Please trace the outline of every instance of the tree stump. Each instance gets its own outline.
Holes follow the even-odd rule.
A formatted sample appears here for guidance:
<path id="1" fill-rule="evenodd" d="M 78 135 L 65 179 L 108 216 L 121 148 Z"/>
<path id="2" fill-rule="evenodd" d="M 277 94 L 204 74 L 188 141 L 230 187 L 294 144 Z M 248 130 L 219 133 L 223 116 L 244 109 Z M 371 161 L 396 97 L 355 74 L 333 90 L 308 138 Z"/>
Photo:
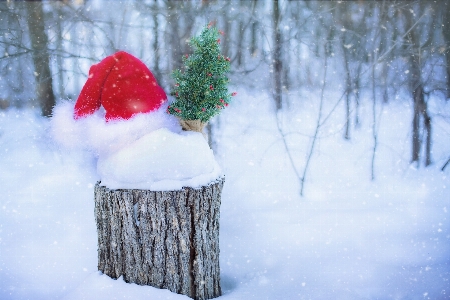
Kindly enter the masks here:
<path id="1" fill-rule="evenodd" d="M 186 187 L 176 191 L 155 191 L 131 189 L 110 190 L 99 182 L 95 185 L 95 212 L 98 235 L 98 270 L 115 279 L 122 276 L 126 282 L 162 288 L 197 299 L 209 299 L 221 296 L 219 258 L 219 224 L 221 193 L 225 178 L 221 178 L 198 189 Z"/>

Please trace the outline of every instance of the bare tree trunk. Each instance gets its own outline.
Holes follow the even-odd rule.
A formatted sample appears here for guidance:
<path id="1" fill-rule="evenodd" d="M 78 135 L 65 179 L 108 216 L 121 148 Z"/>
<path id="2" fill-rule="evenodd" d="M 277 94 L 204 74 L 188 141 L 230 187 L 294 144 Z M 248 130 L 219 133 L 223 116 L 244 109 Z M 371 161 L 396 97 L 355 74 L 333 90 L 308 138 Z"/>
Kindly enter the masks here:
<path id="1" fill-rule="evenodd" d="M 274 91 L 274 98 L 276 106 L 277 111 L 282 108 L 282 70 L 281 51 L 282 43 L 281 31 L 279 27 L 280 14 L 279 9 L 279 4 L 278 0 L 273 0 L 273 19 L 274 41 L 273 61 Z"/>
<path id="2" fill-rule="evenodd" d="M 447 98 L 450 98 L 450 46 L 448 46 L 447 45 L 446 58 L 446 62 L 447 80 Z M 449 41 L 447 43 L 450 45 L 450 38 Z M 450 28 L 450 24 L 448 25 Z M 448 22 L 450 23 L 450 21 Z"/>
<path id="3" fill-rule="evenodd" d="M 179 5 L 179 1 L 167 0 L 167 6 L 169 31 L 169 44 L 168 46 L 171 51 L 171 64 L 169 69 L 173 70 L 181 68 L 182 64 L 182 55 L 181 48 L 182 46 L 180 41 L 179 26 L 179 18 L 177 6 Z"/>
<path id="4" fill-rule="evenodd" d="M 344 65 L 346 73 L 346 87 L 345 91 L 346 101 L 346 121 L 344 138 L 348 140 L 350 139 L 350 123 L 351 125 L 350 118 L 350 111 L 351 109 L 350 100 L 352 89 L 352 82 L 349 65 L 349 55 L 347 51 L 347 49 L 345 49 L 344 40 L 345 42 L 344 37 L 342 39 L 344 63 Z"/>
<path id="5" fill-rule="evenodd" d="M 161 77 L 160 73 L 159 60 L 160 59 L 159 54 L 159 30 L 160 30 L 158 21 L 159 7 L 157 0 L 155 0 L 153 6 L 153 19 L 154 27 L 153 48 L 154 59 L 153 68 L 153 72 L 158 82 L 161 82 Z"/>
<path id="6" fill-rule="evenodd" d="M 224 30 L 223 28 L 224 34 L 222 45 L 222 49 L 224 56 L 229 57 L 231 57 L 230 49 L 231 35 L 231 21 L 229 18 L 230 3 L 226 1 L 223 5 L 223 12 L 222 14 Z"/>
<path id="7" fill-rule="evenodd" d="M 56 59 L 58 71 L 58 94 L 60 99 L 65 99 L 64 76 L 64 69 L 62 55 L 64 51 L 63 46 L 63 13 L 62 6 L 66 4 L 57 2 L 54 6 L 56 14 L 56 44 L 57 47 L 56 52 Z"/>
<path id="8" fill-rule="evenodd" d="M 77 57 L 73 56 L 73 57 L 69 58 L 70 62 L 70 68 L 72 71 L 71 79 L 73 86 L 72 90 L 76 95 L 81 89 L 83 84 L 86 79 L 84 76 L 80 76 L 81 72 L 79 72 L 80 68 L 80 62 Z M 71 50 L 70 48 L 71 53 L 81 53 L 81 48 L 77 43 L 80 30 L 82 23 L 75 22 L 71 25 L 70 29 Z M 91 59 L 95 58 L 95 32 L 91 31 L 91 37 L 90 43 L 89 52 Z M 106 48 L 111 49 L 112 42 L 107 44 L 109 46 Z M 77 96 L 71 95 L 76 99 Z M 106 53 L 115 53 L 113 52 L 107 52 L 107 49 Z M 79 82 L 83 80 L 83 83 Z"/>
<path id="9" fill-rule="evenodd" d="M 253 17 L 251 24 L 251 34 L 250 49 L 250 53 L 253 57 L 257 55 L 258 47 L 257 33 L 258 29 L 258 23 L 257 19 L 258 13 L 258 2 L 257 0 L 253 0 L 252 7 L 252 19 Z"/>
<path id="10" fill-rule="evenodd" d="M 246 26 L 244 26 L 244 20 L 240 17 L 238 23 L 237 44 L 236 46 L 237 50 L 237 55 L 236 59 L 237 67 L 239 68 L 244 65 L 244 56 L 246 51 L 243 49 L 245 49 L 244 44 L 244 38 Z M 238 8 L 242 11 L 245 10 L 245 3 L 241 1 L 239 3 L 240 8 Z"/>
<path id="11" fill-rule="evenodd" d="M 449 1 L 445 1 L 441 2 L 442 7 L 441 8 L 443 12 L 444 10 L 442 26 L 442 31 L 444 39 L 446 50 L 445 48 L 446 66 L 447 88 L 447 97 L 450 98 L 450 3 L 447 2 Z"/>
<path id="12" fill-rule="evenodd" d="M 34 67 L 34 72 L 36 80 L 36 95 L 42 111 L 42 115 L 47 117 L 51 116 L 53 108 L 55 104 L 55 98 L 52 85 L 52 78 L 49 65 L 48 42 L 48 38 L 45 29 L 43 6 L 43 1 L 26 1 L 25 5 L 27 12 L 27 20 L 31 43 L 33 51 L 32 55 Z"/>
<path id="13" fill-rule="evenodd" d="M 427 108 L 426 102 L 424 102 L 424 104 L 422 114 L 424 118 L 424 126 L 426 134 L 426 145 L 425 152 L 426 150 L 425 157 L 425 166 L 428 166 L 432 164 L 431 154 L 432 134 L 431 118 L 428 113 Z"/>
<path id="14" fill-rule="evenodd" d="M 384 62 L 383 62 L 381 67 L 382 69 L 382 78 L 383 96 L 383 103 L 388 103 L 389 101 L 388 84 L 387 79 L 388 81 L 388 68 L 386 63 Z"/>
<path id="15" fill-rule="evenodd" d="M 98 270 L 113 278 L 123 277 L 126 282 L 134 283 L 168 289 L 173 292 L 186 295 L 195 299 L 209 299 L 221 296 L 219 257 L 219 222 L 221 194 L 224 177 L 199 189 L 186 188 L 176 191 L 120 190 L 111 190 L 99 183 L 95 187 L 95 212 L 98 235 Z"/>
<path id="16" fill-rule="evenodd" d="M 411 74 L 410 81 L 410 88 L 412 92 L 413 103 L 412 142 L 411 162 L 420 165 L 420 155 L 422 144 L 425 140 L 425 166 L 429 166 L 431 162 L 431 118 L 428 113 L 427 104 L 425 100 L 425 95 L 424 84 L 421 73 L 422 63 L 422 48 L 430 44 L 430 29 L 427 33 L 428 38 L 426 42 L 421 42 L 421 37 L 423 33 L 418 26 L 407 35 L 408 41 L 412 48 L 409 58 L 409 62 Z M 413 22 L 410 15 L 407 15 L 407 24 L 409 28 Z M 420 133 L 422 129 L 425 130 L 426 137 L 422 137 Z M 421 9 L 426 13 L 426 8 L 424 7 Z"/>
<path id="17" fill-rule="evenodd" d="M 372 118 L 373 120 L 372 125 L 372 129 L 373 145 L 371 163 L 371 180 L 375 180 L 375 162 L 378 145 L 377 123 L 376 108 L 376 84 L 375 63 L 372 67 Z M 375 53 L 374 57 L 374 61 L 377 61 L 377 56 Z"/>
<path id="18" fill-rule="evenodd" d="M 290 74 L 290 69 L 289 63 L 291 59 L 291 54 L 290 56 L 291 50 L 291 42 L 292 41 L 288 40 L 287 41 L 283 41 L 283 62 L 282 68 L 283 74 L 282 87 L 285 91 L 289 91 L 291 87 Z M 296 86 L 300 87 L 300 84 Z"/>
<path id="19" fill-rule="evenodd" d="M 356 129 L 359 125 L 359 95 L 362 60 L 362 54 L 363 50 L 361 49 L 362 37 L 367 34 L 364 21 L 356 21 L 351 18 L 354 11 L 354 6 L 359 4 L 350 1 L 337 5 L 334 14 L 339 22 L 335 25 L 347 29 L 340 32 L 340 42 L 343 55 L 343 60 L 345 72 L 346 122 L 345 126 L 344 139 L 349 140 L 351 136 L 350 132 L 352 123 L 354 123 Z M 355 103 L 353 111 L 352 109 L 352 97 Z M 362 14 L 367 15 L 367 9 L 364 9 Z M 354 122 L 352 122 L 352 113 L 354 113 Z"/>
<path id="20" fill-rule="evenodd" d="M 411 69 L 416 74 L 412 74 L 412 77 L 416 79 L 413 82 L 414 87 L 413 94 L 414 109 L 413 110 L 413 122 L 412 126 L 413 132 L 412 139 L 412 157 L 411 161 L 419 164 L 422 142 L 425 142 L 425 166 L 429 166 L 432 162 L 431 155 L 431 146 L 432 138 L 431 134 L 432 130 L 431 122 L 432 120 L 428 112 L 424 89 L 422 81 L 417 77 L 420 76 L 420 71 L 417 66 L 413 66 Z M 423 123 L 423 129 L 426 134 L 423 138 L 420 133 L 422 129 L 421 123 Z M 412 62 L 413 64 L 416 62 Z"/>
<path id="21" fill-rule="evenodd" d="M 373 144 L 371 162 L 371 181 L 375 180 L 375 168 L 376 156 L 378 148 L 378 127 L 379 121 L 377 118 L 377 87 L 376 68 L 379 61 L 379 50 L 381 46 L 382 40 L 380 36 L 382 35 L 379 29 L 376 29 L 370 39 L 372 41 L 371 50 L 369 53 L 372 59 L 371 66 L 372 105 L 372 132 Z M 382 23 L 384 18 L 383 11 L 384 1 L 383 1 L 380 8 L 378 18 Z M 373 11 L 377 11 L 377 7 L 379 7 L 379 3 L 371 2 L 369 9 Z"/>
<path id="22" fill-rule="evenodd" d="M 195 13 L 194 2 L 190 1 L 184 1 L 185 3 L 181 5 L 178 11 L 178 15 L 182 16 L 180 24 L 183 26 L 179 26 L 180 33 L 181 35 L 180 40 L 184 42 L 181 43 L 182 54 L 192 54 L 192 49 L 187 42 L 194 33 L 193 30 L 195 24 L 195 20 L 196 16 Z M 201 15 L 206 15 L 208 12 L 207 6 L 204 6 L 200 11 Z M 216 19 L 210 19 L 214 24 L 216 23 Z"/>
<path id="23" fill-rule="evenodd" d="M 412 145 L 411 162 L 416 162 L 418 165 L 419 163 L 421 144 L 420 130 L 421 112 L 420 105 L 423 101 L 423 89 L 422 85 L 420 81 L 420 70 L 418 66 L 416 66 L 416 62 L 412 61 L 412 68 L 411 66 L 412 74 L 411 74 L 412 78 L 413 92 L 412 90 L 413 98 L 413 111 L 412 134 Z"/>
<path id="24" fill-rule="evenodd" d="M 361 73 L 362 63 L 363 62 L 359 61 L 356 73 L 356 77 L 354 80 L 353 91 L 355 99 L 355 128 L 358 128 L 360 125 L 359 111 L 360 107 L 360 93 L 361 77 Z"/>

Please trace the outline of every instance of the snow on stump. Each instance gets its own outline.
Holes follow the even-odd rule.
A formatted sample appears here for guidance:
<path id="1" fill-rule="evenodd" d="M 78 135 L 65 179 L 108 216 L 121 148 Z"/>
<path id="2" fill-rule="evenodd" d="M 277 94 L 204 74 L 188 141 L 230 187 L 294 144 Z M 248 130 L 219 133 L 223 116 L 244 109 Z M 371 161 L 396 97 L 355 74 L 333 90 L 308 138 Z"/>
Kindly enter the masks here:
<path id="1" fill-rule="evenodd" d="M 95 187 L 95 212 L 98 235 L 98 270 L 115 279 L 122 276 L 126 282 L 152 286 L 167 289 L 173 292 L 186 295 L 194 299 L 210 299 L 221 296 L 219 257 L 219 224 L 221 193 L 224 182 L 224 177 L 199 188 L 184 187 L 180 190 L 168 191 L 156 191 L 133 189 L 110 189 L 98 182 Z"/>

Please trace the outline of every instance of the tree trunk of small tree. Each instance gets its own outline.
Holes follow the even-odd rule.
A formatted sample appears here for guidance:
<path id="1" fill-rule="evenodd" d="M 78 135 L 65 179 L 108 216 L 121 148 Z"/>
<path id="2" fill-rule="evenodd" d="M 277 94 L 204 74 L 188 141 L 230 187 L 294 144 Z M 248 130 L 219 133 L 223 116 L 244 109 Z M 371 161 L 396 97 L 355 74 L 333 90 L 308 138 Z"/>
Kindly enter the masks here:
<path id="1" fill-rule="evenodd" d="M 219 258 L 219 221 L 221 194 L 224 177 L 199 189 L 185 188 L 175 191 L 156 191 L 129 189 L 111 190 L 99 183 L 95 186 L 95 212 L 98 235 L 98 270 L 113 278 L 123 277 L 126 282 L 152 286 L 167 289 L 173 292 L 186 295 L 194 299 L 209 299 L 221 296 Z"/>

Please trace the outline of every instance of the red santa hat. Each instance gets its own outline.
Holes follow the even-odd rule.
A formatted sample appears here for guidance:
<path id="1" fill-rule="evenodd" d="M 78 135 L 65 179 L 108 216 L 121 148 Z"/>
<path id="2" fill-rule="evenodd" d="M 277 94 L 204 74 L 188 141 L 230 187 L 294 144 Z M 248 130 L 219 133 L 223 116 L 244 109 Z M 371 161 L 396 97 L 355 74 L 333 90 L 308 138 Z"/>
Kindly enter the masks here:
<path id="1" fill-rule="evenodd" d="M 111 56 L 107 57 L 99 63 L 90 67 L 89 76 L 75 104 L 69 101 L 61 101 L 54 107 L 51 122 L 51 133 L 55 141 L 61 146 L 68 149 L 87 149 L 97 156 L 106 156 L 138 140 L 149 133 L 162 128 L 166 128 L 173 132 L 182 132 L 177 118 L 166 112 L 168 105 L 167 96 L 159 85 L 150 71 L 140 60 L 129 54 L 121 51 Z M 105 110 L 99 110 L 102 105 Z"/>
<path id="2" fill-rule="evenodd" d="M 155 78 L 151 72 L 142 61 L 126 52 L 120 51 L 104 59 L 99 63 L 90 67 L 89 76 L 76 102 L 74 109 L 74 118 L 78 119 L 92 114 L 102 106 L 105 108 L 105 120 L 122 119 L 129 119 L 133 116 L 139 113 L 145 113 L 156 110 L 167 101 L 167 96 L 164 91 L 158 84 Z"/>

